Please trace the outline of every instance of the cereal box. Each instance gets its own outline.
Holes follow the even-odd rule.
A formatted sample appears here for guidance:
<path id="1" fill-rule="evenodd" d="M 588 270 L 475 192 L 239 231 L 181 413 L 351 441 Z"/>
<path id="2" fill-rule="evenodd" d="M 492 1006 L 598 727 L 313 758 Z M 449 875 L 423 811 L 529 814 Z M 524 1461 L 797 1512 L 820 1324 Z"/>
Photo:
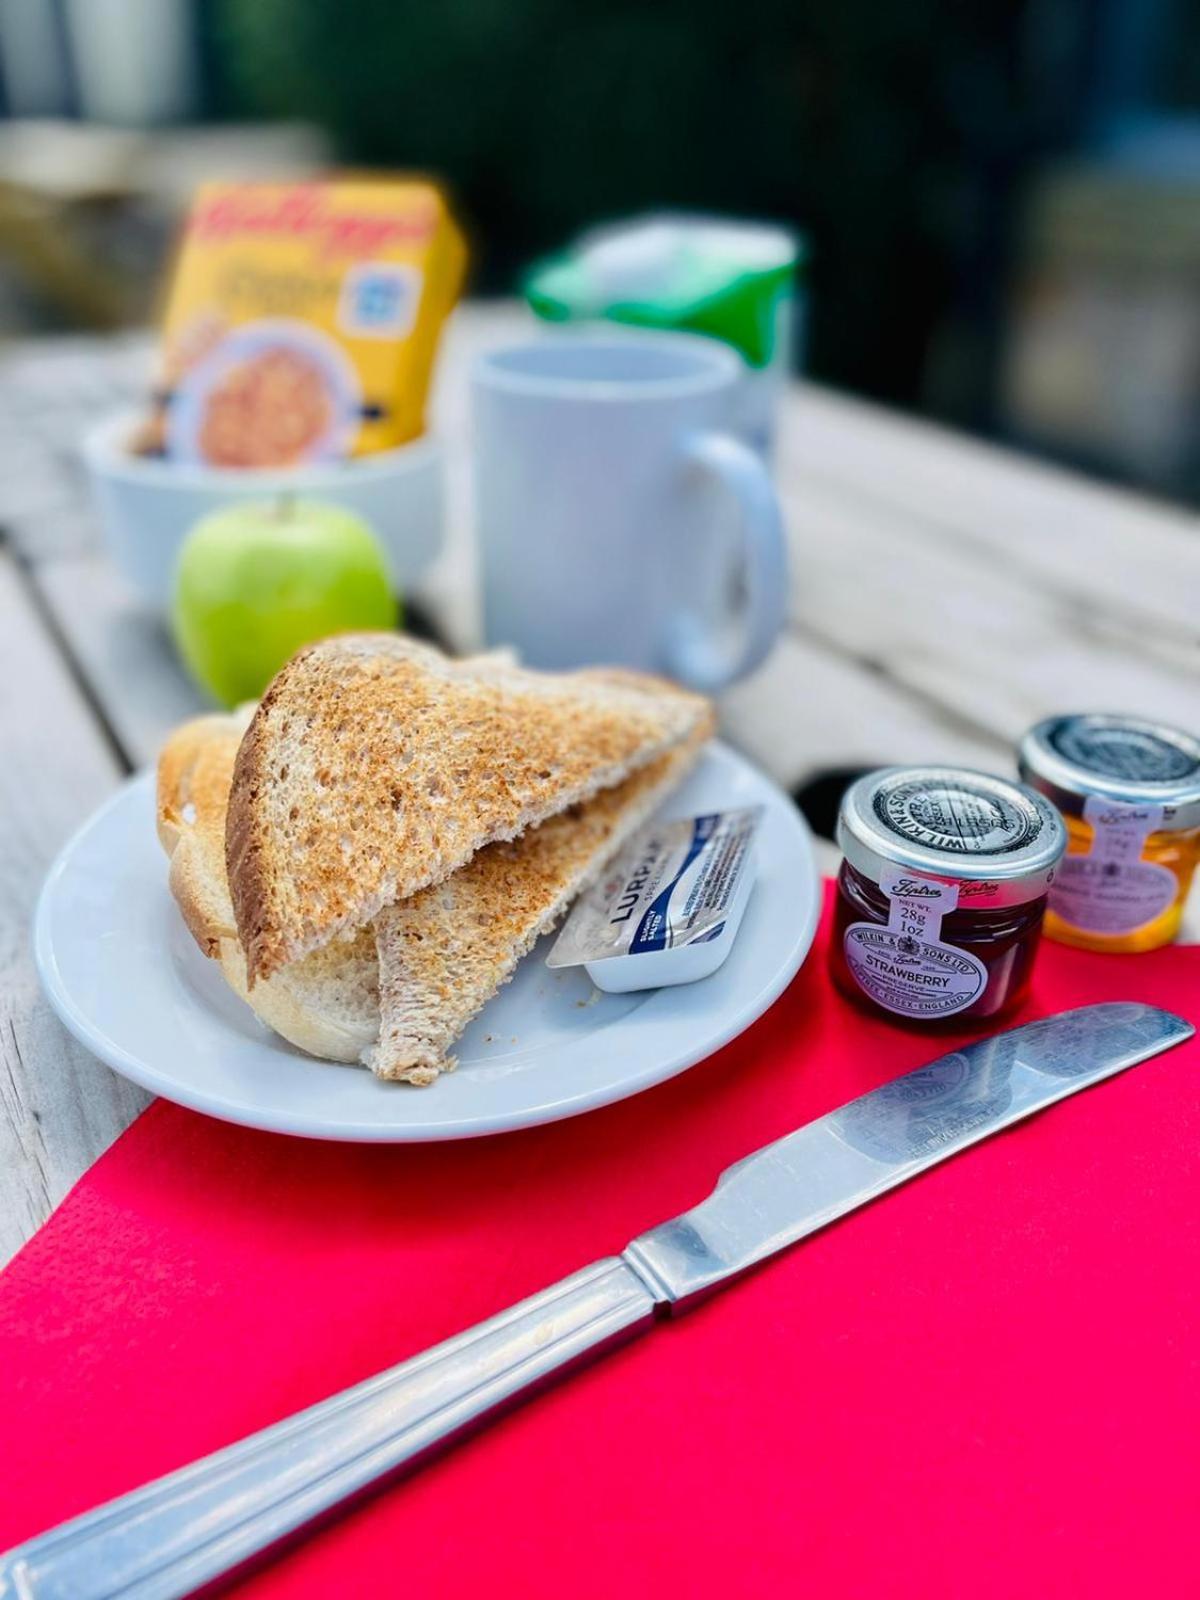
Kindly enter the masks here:
<path id="1" fill-rule="evenodd" d="M 423 180 L 339 179 L 295 184 L 251 183 L 205 185 L 195 198 L 174 271 L 164 321 L 158 417 L 149 442 L 171 458 L 227 468 L 274 468 L 377 452 L 413 438 L 423 430 L 425 402 L 439 333 L 461 287 L 465 248 L 437 186 Z"/>

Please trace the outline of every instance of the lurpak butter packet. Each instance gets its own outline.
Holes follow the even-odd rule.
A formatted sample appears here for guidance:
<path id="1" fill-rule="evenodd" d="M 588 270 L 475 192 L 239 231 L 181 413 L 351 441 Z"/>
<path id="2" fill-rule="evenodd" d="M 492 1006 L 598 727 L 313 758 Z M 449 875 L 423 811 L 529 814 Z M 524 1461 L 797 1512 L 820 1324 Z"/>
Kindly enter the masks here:
<path id="1" fill-rule="evenodd" d="M 550 968 L 584 965 L 594 985 L 608 992 L 624 992 L 692 982 L 711 974 L 724 962 L 731 948 L 753 885 L 753 840 L 762 816 L 762 806 L 723 812 L 710 812 L 690 819 L 651 822 L 634 837 L 604 879 L 578 901 L 546 961 Z"/>

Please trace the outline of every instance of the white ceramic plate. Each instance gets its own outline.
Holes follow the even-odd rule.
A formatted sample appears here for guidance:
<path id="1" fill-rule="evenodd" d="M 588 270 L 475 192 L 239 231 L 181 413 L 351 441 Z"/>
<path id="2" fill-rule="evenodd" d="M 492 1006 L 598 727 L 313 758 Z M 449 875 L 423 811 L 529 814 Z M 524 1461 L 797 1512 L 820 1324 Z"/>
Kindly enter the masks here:
<path id="1" fill-rule="evenodd" d="M 459 1041 L 459 1070 L 426 1089 L 380 1082 L 363 1069 L 313 1060 L 270 1032 L 226 986 L 217 965 L 203 957 L 187 932 L 167 888 L 166 862 L 155 837 L 153 776 L 147 773 L 126 784 L 66 846 L 47 878 L 36 913 L 35 952 L 42 983 L 56 1012 L 80 1041 L 111 1067 L 157 1094 L 232 1122 L 293 1134 L 345 1140 L 404 1142 L 478 1136 L 557 1120 L 624 1098 L 687 1069 L 747 1028 L 785 988 L 810 948 L 819 912 L 820 888 L 807 827 L 789 798 L 744 759 L 717 743 L 662 810 L 680 817 L 711 809 L 761 804 L 766 808 L 757 846 L 757 882 L 732 953 L 715 975 L 694 984 L 628 995 L 599 995 L 580 968 L 552 972 L 543 965 L 550 941 L 542 941 Z"/>

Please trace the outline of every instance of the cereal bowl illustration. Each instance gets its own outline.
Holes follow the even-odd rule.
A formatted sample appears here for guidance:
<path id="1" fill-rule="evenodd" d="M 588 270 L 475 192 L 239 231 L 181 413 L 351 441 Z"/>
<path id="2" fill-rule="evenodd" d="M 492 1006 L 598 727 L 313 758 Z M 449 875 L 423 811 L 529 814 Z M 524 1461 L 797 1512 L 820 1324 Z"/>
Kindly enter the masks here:
<path id="1" fill-rule="evenodd" d="M 212 351 L 181 377 L 170 399 L 167 421 L 168 452 L 172 458 L 227 469 L 268 469 L 341 459 L 350 453 L 363 416 L 363 401 L 355 368 L 335 341 L 308 325 L 284 318 L 246 324 L 229 333 Z"/>

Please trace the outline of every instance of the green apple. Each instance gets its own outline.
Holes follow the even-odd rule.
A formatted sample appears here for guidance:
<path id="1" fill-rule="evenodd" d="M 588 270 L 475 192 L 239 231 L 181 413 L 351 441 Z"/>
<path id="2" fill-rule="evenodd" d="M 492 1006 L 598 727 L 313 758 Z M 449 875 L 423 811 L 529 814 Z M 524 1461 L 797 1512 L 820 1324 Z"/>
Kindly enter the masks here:
<path id="1" fill-rule="evenodd" d="M 227 707 L 258 696 L 279 668 L 304 644 L 335 633 L 358 629 L 391 629 L 399 616 L 382 549 L 366 522 L 336 504 L 283 498 L 275 502 L 244 502 L 205 517 L 191 529 L 181 549 L 176 569 L 172 611 L 173 632 L 181 655 L 196 680 Z"/>

